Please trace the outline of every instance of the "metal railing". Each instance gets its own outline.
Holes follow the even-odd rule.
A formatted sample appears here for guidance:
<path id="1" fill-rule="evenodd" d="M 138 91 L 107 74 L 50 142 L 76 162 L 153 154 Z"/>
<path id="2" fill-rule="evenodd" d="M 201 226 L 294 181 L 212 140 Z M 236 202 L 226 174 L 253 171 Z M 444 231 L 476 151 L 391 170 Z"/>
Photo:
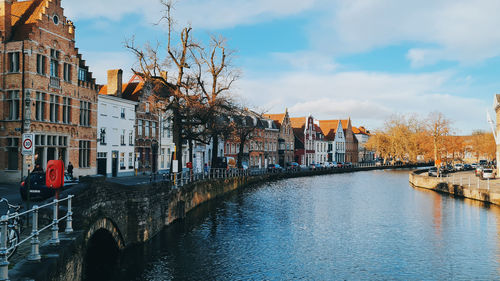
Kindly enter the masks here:
<path id="1" fill-rule="evenodd" d="M 10 247 L 15 248 L 31 240 L 31 251 L 28 257 L 28 261 L 37 261 L 41 260 L 41 256 L 39 250 L 40 241 L 39 238 L 40 233 L 50 228 L 51 232 L 52 232 L 50 242 L 51 245 L 57 245 L 60 243 L 59 236 L 59 222 L 66 220 L 66 224 L 65 233 L 69 233 L 73 232 L 72 223 L 72 201 L 73 195 L 69 195 L 68 197 L 59 200 L 55 199 L 51 202 L 40 206 L 34 206 L 29 210 L 19 213 L 14 213 L 9 215 L 5 215 L 0 218 L 0 281 L 9 280 L 8 276 L 9 264 L 8 257 L 9 249 L 7 246 L 9 226 L 9 222 L 14 219 L 24 216 L 31 217 L 32 225 L 32 230 L 30 235 Z M 52 207 L 52 222 L 49 224 L 39 229 L 39 209 Z M 67 210 L 65 216 L 59 217 L 59 203 L 63 202 L 67 200 Z"/>
<path id="2" fill-rule="evenodd" d="M 187 170 L 176 173 L 154 173 L 149 175 L 149 181 L 152 183 L 165 183 L 170 184 L 171 188 L 178 188 L 191 183 L 204 180 L 221 179 L 225 179 L 246 176 L 256 176 L 270 174 L 289 174 L 313 171 L 340 171 L 359 168 L 366 168 L 375 167 L 379 168 L 388 167 L 402 167 L 406 165 L 402 164 L 398 164 L 394 165 L 389 163 L 385 164 L 365 163 L 352 163 L 354 164 L 345 165 L 341 167 L 328 167 L 316 165 L 315 167 L 293 167 L 273 169 L 274 168 L 252 168 L 248 169 L 234 168 L 230 168 L 226 169 L 222 168 L 213 168 L 196 172 L 192 170 Z"/>

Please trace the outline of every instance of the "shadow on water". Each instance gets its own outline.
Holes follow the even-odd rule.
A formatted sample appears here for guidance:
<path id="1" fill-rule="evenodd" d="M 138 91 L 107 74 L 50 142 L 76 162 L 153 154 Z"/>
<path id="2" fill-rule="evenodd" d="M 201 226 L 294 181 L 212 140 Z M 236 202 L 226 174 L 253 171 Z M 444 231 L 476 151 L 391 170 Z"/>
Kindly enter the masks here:
<path id="1" fill-rule="evenodd" d="M 207 202 L 202 204 L 188 213 L 185 218 L 176 221 L 164 229 L 157 235 L 146 243 L 129 247 L 120 254 L 119 262 L 119 266 L 114 269 L 114 278 L 104 279 L 100 280 L 111 280 L 116 281 L 131 280 L 135 280 L 140 277 L 151 262 L 163 258 L 167 252 L 175 256 L 182 256 L 181 248 L 179 244 L 183 234 L 188 233 L 192 230 L 208 220 L 210 221 L 212 236 L 217 230 L 217 208 L 223 201 L 236 199 L 236 201 L 241 201 L 236 197 L 240 197 L 241 191 L 234 191 L 224 196 Z M 172 272 L 172 275 L 167 279 L 171 279 L 175 276 L 183 275 L 179 273 Z M 189 270 L 189 268 L 178 269 L 184 271 Z"/>

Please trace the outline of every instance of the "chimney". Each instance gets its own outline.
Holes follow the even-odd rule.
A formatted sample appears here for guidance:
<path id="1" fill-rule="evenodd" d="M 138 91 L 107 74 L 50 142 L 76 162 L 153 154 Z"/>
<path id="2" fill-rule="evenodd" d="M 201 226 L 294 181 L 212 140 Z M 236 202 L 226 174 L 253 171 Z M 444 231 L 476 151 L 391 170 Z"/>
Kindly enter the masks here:
<path id="1" fill-rule="evenodd" d="M 11 25 L 11 18 L 12 0 L 0 0 L 0 30 L 2 38 L 2 41 L 6 41 L 10 39 L 12 26 Z"/>
<path id="2" fill-rule="evenodd" d="M 123 71 L 120 69 L 115 69 L 113 70 L 108 70 L 107 74 L 108 76 L 107 94 L 109 95 L 113 95 L 119 97 L 121 97 L 122 93 L 122 75 Z"/>

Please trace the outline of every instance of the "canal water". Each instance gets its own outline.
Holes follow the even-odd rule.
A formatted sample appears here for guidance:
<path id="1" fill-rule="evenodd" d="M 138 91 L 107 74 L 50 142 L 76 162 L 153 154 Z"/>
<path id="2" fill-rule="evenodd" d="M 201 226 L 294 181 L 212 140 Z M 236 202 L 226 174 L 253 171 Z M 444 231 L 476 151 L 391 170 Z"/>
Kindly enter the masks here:
<path id="1" fill-rule="evenodd" d="M 222 199 L 206 204 L 189 214 L 186 219 L 173 225 L 147 245 L 129 250 L 122 259 L 122 265 L 116 280 L 364 280 L 500 280 L 500 209 L 496 207 L 410 187 L 408 183 L 408 171 L 393 171 L 385 170 L 321 176 L 282 180 L 238 191 Z"/>

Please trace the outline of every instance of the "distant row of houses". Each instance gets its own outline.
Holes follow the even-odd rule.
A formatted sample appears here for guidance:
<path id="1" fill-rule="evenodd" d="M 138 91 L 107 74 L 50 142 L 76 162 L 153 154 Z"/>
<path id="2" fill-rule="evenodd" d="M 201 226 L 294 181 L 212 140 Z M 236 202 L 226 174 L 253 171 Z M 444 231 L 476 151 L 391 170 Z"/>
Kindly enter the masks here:
<path id="1" fill-rule="evenodd" d="M 230 157 L 237 159 L 240 152 L 240 146 L 243 141 L 241 160 L 246 167 L 263 168 L 271 164 L 278 164 L 287 168 L 293 161 L 301 165 L 322 164 L 326 162 L 369 162 L 374 160 L 374 153 L 365 150 L 364 145 L 371 134 L 363 127 L 352 127 L 351 120 L 317 120 L 313 116 L 301 117 L 290 117 L 288 110 L 281 114 L 258 114 L 250 110 L 246 110 L 241 115 L 245 126 L 250 130 L 245 142 L 236 133 L 218 141 L 218 147 L 193 141 L 193 155 L 191 163 L 188 153 L 188 143 L 184 144 L 183 164 L 190 162 L 194 171 L 200 171 L 212 162 L 212 149 L 217 149 L 217 157 Z M 122 70 L 109 70 L 108 75 L 108 84 L 100 89 L 98 97 L 98 118 L 97 173 L 113 176 L 122 175 L 130 175 L 137 171 L 138 173 L 161 172 L 170 169 L 175 146 L 172 137 L 172 125 L 168 114 L 158 102 L 152 102 L 148 99 L 152 94 L 152 87 L 147 87 L 141 77 L 133 76 L 128 83 L 122 84 Z"/>
<path id="2" fill-rule="evenodd" d="M 0 37 L 1 41 L 0 72 L 0 146 L 0 182 L 16 182 L 36 165 L 45 170 L 48 160 L 61 159 L 67 165 L 71 162 L 76 176 L 100 174 L 111 176 L 122 176 L 143 173 L 161 172 L 170 169 L 175 149 L 172 136 L 172 122 L 164 104 L 151 101 L 152 89 L 138 75 L 123 83 L 122 70 L 109 70 L 107 86 L 98 86 L 75 44 L 75 26 L 64 16 L 60 1 L 0 1 Z M 305 166 L 313 163 L 373 161 L 373 153 L 363 150 L 363 145 L 369 137 L 369 132 L 362 127 L 352 127 L 351 120 L 317 120 L 312 116 L 292 118 L 286 110 L 283 114 L 260 115 L 248 110 L 244 119 L 254 127 L 243 149 L 242 161 L 249 167 L 265 167 L 269 164 L 279 164 L 283 166 L 295 162 Z M 183 144 L 183 163 L 189 162 L 194 170 L 200 171 L 212 161 L 212 156 L 237 158 L 239 150 L 239 141 L 231 136 L 219 141 L 216 148 L 211 143 L 187 142 Z M 29 163 L 21 153 L 22 133 L 33 133 L 35 150 L 34 163 Z M 191 156 L 188 147 L 193 147 Z"/>

